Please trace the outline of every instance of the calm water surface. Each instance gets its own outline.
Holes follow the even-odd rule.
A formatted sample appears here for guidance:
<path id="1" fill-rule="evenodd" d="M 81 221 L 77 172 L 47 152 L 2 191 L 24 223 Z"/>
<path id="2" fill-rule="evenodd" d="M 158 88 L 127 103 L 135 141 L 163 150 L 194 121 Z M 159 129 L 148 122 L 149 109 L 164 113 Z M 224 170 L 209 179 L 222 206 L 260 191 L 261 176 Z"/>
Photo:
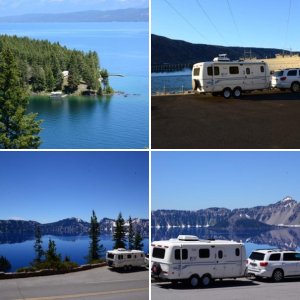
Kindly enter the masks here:
<path id="1" fill-rule="evenodd" d="M 125 77 L 110 77 L 111 86 L 116 90 L 123 92 L 127 95 L 115 95 L 109 98 L 105 97 L 95 98 L 74 97 L 55 100 L 44 97 L 31 97 L 29 111 L 39 113 L 39 119 L 43 119 L 42 143 L 41 148 L 101 148 L 105 149 L 112 148 L 147 148 L 149 143 L 148 131 L 149 125 L 149 108 L 148 59 L 149 55 L 148 46 L 148 23 L 123 23 L 113 22 L 111 23 L 42 23 L 36 24 L 32 23 L 18 24 L 0 24 L 0 34 L 5 34 L 21 36 L 26 36 L 37 39 L 47 39 L 52 42 L 57 42 L 66 47 L 85 51 L 94 50 L 99 54 L 101 67 L 108 69 L 111 74 L 121 74 Z"/>
<path id="2" fill-rule="evenodd" d="M 57 253 L 61 253 L 63 259 L 67 254 L 71 259 L 79 264 L 85 264 L 86 260 L 85 258 L 88 253 L 88 248 L 90 241 L 89 236 L 60 236 L 45 235 L 43 238 L 43 248 L 47 249 L 49 239 L 54 240 L 56 244 Z M 31 238 L 23 241 L 18 242 L 4 243 L 0 244 L 0 256 L 2 255 L 6 257 L 11 263 L 12 267 L 11 271 L 15 271 L 19 268 L 30 265 L 34 258 L 34 239 L 32 236 Z M 112 235 L 100 235 L 101 243 L 107 250 L 111 250 L 113 247 Z M 143 242 L 144 246 L 144 250 L 147 254 L 149 251 L 149 240 L 144 238 Z"/>

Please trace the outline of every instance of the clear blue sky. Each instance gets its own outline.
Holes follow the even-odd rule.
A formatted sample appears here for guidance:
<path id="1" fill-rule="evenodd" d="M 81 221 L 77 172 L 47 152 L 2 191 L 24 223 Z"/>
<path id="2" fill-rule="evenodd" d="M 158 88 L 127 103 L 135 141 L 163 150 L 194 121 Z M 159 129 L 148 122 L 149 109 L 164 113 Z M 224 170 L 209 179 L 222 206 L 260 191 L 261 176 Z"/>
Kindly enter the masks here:
<path id="1" fill-rule="evenodd" d="M 299 26 L 300 0 L 190 0 L 186 1 L 178 0 L 152 0 L 152 33 L 168 37 L 174 39 L 179 39 L 194 43 L 199 43 L 230 46 L 280 48 L 296 51 L 300 51 Z"/>
<path id="2" fill-rule="evenodd" d="M 271 204 L 281 200 L 287 195 L 292 196 L 295 200 L 300 201 L 300 152 L 156 152 L 152 151 L 152 210 L 165 209 L 194 210 L 211 207 L 240 208 Z"/>
<path id="3" fill-rule="evenodd" d="M 88 221 L 94 208 L 99 219 L 105 217 L 116 218 L 119 212 L 126 218 L 130 215 L 134 217 L 148 218 L 149 194 L 149 165 L 147 152 L 40 152 L 0 152 L 0 219 L 18 218 L 28 220 L 35 220 L 43 223 L 58 220 L 69 217 L 77 217 Z"/>
<path id="4" fill-rule="evenodd" d="M 20 15 L 30 13 L 58 13 L 71 12 L 85 10 L 106 10 L 126 8 L 137 7 L 148 7 L 148 0 L 85 0 L 87 1 L 81 0 L 0 0 L 0 16 Z"/>

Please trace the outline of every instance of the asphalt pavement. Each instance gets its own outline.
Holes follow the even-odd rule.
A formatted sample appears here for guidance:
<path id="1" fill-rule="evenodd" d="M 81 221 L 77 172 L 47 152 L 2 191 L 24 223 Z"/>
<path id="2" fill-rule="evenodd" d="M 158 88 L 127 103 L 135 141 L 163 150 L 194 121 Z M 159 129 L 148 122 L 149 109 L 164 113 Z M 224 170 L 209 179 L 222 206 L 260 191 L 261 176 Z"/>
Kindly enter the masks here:
<path id="1" fill-rule="evenodd" d="M 73 273 L 58 275 L 28 278 L 0 280 L 0 300 L 20 300 L 54 300 L 75 299 L 96 300 L 94 299 L 113 300 L 133 300 L 137 299 L 142 300 L 149 300 L 149 271 L 146 269 L 141 269 L 128 273 L 113 271 L 105 267 Z"/>

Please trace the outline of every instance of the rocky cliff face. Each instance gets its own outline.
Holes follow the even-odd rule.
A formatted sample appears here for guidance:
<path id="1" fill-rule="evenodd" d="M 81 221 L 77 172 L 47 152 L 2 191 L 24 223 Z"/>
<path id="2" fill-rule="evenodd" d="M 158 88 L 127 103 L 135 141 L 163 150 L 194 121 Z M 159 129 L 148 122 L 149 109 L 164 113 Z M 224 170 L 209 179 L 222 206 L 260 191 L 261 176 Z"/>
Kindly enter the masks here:
<path id="1" fill-rule="evenodd" d="M 162 210 L 152 211 L 152 227 L 202 227 L 214 227 L 220 229 L 240 229 L 247 228 L 258 229 L 267 228 L 271 225 L 279 226 L 284 225 L 290 226 L 295 225 L 300 225 L 300 203 L 299 203 L 290 197 L 287 197 L 282 200 L 267 206 L 261 206 L 250 208 L 240 208 L 232 210 L 224 208 L 211 208 L 194 211 Z"/>

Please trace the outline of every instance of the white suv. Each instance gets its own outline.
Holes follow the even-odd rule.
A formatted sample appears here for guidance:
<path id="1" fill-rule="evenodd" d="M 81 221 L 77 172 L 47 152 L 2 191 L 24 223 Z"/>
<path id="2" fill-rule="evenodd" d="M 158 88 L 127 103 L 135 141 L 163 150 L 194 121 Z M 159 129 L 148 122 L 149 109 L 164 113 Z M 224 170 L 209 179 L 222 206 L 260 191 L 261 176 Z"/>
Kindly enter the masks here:
<path id="1" fill-rule="evenodd" d="M 275 282 L 283 281 L 284 277 L 295 276 L 300 276 L 300 252 L 293 251 L 289 251 L 274 249 L 267 250 L 256 250 L 252 252 L 248 260 L 247 267 L 247 272 L 249 276 L 261 277 L 272 278 Z"/>
<path id="2" fill-rule="evenodd" d="M 271 87 L 276 88 L 278 88 L 282 90 L 289 89 L 293 92 L 300 92 L 300 70 L 299 68 L 296 68 L 292 69 L 286 69 L 277 71 L 272 75 L 271 80 Z"/>

